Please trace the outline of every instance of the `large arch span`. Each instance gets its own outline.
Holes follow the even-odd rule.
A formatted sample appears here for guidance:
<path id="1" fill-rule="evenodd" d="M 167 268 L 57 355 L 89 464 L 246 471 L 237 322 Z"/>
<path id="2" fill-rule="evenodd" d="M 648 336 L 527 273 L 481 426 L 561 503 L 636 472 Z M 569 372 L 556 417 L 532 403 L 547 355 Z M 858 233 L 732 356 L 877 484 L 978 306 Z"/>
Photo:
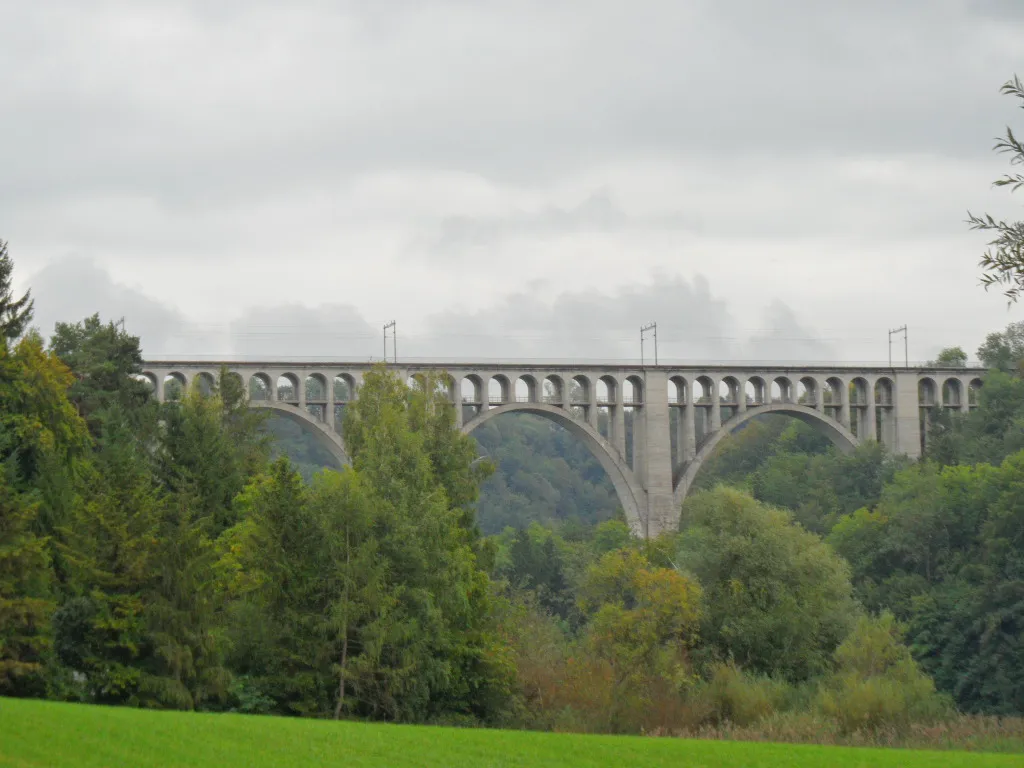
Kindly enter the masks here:
<path id="1" fill-rule="evenodd" d="M 532 402 L 528 403 L 512 403 L 488 409 L 462 426 L 462 432 L 467 435 L 492 419 L 507 413 L 529 413 L 546 418 L 564 428 L 580 440 L 603 467 L 614 487 L 632 530 L 638 533 L 644 530 L 640 512 L 643 507 L 644 491 L 637 485 L 631 471 L 600 433 L 589 424 L 574 418 L 563 408 L 543 403 Z"/>
<path id="2" fill-rule="evenodd" d="M 324 448 L 337 460 L 340 466 L 348 465 L 350 461 L 343 444 L 341 436 L 330 427 L 317 419 L 306 411 L 283 402 L 256 400 L 250 400 L 248 404 L 250 408 L 270 411 L 279 416 L 286 418 L 304 428 Z"/>
<path id="3" fill-rule="evenodd" d="M 773 403 L 739 413 L 724 424 L 704 441 L 692 460 L 677 467 L 674 473 L 674 500 L 677 507 L 683 502 L 703 464 L 712 454 L 723 439 L 732 434 L 750 420 L 761 415 L 772 413 L 788 415 L 807 424 L 830 439 L 832 443 L 845 453 L 852 451 L 860 442 L 851 431 L 835 420 L 813 408 L 792 403 Z"/>

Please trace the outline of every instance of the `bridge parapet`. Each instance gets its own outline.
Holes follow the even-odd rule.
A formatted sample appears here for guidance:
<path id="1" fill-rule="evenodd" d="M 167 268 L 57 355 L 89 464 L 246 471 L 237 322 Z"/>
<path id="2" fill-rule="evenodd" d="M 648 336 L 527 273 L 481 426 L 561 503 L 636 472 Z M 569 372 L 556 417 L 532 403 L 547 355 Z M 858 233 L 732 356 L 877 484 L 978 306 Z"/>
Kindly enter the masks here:
<path id="1" fill-rule="evenodd" d="M 760 413 L 785 413 L 816 426 L 845 451 L 866 440 L 878 440 L 893 452 L 918 458 L 927 439 L 927 413 L 941 408 L 968 411 L 975 406 L 984 370 L 975 368 L 903 368 L 847 366 L 733 365 L 704 366 L 554 363 L 435 363 L 389 364 L 404 380 L 427 371 L 444 371 L 452 378 L 449 393 L 457 426 L 468 433 L 500 412 L 531 412 L 573 428 L 605 466 L 614 468 L 616 489 L 636 534 L 650 536 L 678 527 L 679 506 L 701 465 L 724 436 Z M 357 396 L 359 385 L 374 363 L 197 361 L 148 362 L 143 369 L 159 401 L 174 400 L 185 387 L 212 388 L 222 370 L 240 378 L 254 404 L 288 411 L 287 416 L 302 418 L 334 441 L 334 455 L 344 461 L 344 446 L 340 431 L 344 407 Z"/>

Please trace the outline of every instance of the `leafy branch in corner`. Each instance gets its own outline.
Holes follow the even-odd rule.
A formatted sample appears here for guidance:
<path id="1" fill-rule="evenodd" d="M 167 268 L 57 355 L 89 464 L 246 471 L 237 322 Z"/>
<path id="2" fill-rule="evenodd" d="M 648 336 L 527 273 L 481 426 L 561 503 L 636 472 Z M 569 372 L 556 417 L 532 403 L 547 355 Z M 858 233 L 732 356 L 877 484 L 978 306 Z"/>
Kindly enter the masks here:
<path id="1" fill-rule="evenodd" d="M 979 262 L 983 270 L 981 281 L 986 290 L 994 285 L 1008 286 L 1004 293 L 1011 302 L 1017 301 L 1024 289 L 1024 221 L 1009 222 L 996 219 L 988 213 L 980 216 L 969 213 L 968 221 L 972 229 L 994 232 L 996 236 L 988 243 L 989 248 Z M 1024 165 L 1024 145 L 1014 134 L 1011 128 L 1007 127 L 1005 136 L 997 140 L 993 151 L 1010 155 L 1011 166 Z M 1001 87 L 1001 93 L 1018 97 L 1024 110 L 1024 83 L 1016 76 Z M 995 181 L 994 186 L 1008 186 L 1013 193 L 1024 186 L 1024 175 L 1010 173 Z"/>

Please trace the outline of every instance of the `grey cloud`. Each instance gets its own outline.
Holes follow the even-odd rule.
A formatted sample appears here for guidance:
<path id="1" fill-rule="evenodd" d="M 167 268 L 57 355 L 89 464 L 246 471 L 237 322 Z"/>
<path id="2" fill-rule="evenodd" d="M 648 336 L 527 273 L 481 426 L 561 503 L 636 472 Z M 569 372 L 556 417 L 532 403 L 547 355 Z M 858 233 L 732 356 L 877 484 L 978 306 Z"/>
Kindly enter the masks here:
<path id="1" fill-rule="evenodd" d="M 681 212 L 655 215 L 629 216 L 614 200 L 609 190 L 603 189 L 590 194 L 576 206 L 563 207 L 548 205 L 536 210 L 514 210 L 503 216 L 478 217 L 462 216 L 446 217 L 439 222 L 436 232 L 421 239 L 412 246 L 412 250 L 425 249 L 446 257 L 469 249 L 487 246 L 506 240 L 523 236 L 538 237 L 576 233 L 609 233 L 613 232 L 663 230 L 700 231 L 701 218 Z"/>
<path id="2" fill-rule="evenodd" d="M 144 352 L 174 347 L 184 337 L 192 336 L 187 320 L 177 309 L 167 306 L 132 287 L 116 282 L 107 270 L 91 259 L 71 256 L 55 261 L 32 276 L 29 281 L 35 304 L 34 326 L 47 338 L 51 335 L 57 322 L 77 322 L 96 313 L 105 321 L 125 319 L 125 328 L 131 333 L 140 336 Z M 216 347 L 216 339 L 205 338 L 198 342 L 192 337 L 189 342 Z"/>

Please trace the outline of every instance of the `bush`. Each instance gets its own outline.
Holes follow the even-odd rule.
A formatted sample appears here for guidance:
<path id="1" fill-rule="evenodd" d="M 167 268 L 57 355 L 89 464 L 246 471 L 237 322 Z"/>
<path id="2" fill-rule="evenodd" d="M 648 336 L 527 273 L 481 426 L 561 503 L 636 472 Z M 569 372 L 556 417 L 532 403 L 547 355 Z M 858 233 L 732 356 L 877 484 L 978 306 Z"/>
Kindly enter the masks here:
<path id="1" fill-rule="evenodd" d="M 710 678 L 706 683 L 695 688 L 691 696 L 695 709 L 699 709 L 698 703 L 702 703 L 706 709 L 709 721 L 717 723 L 731 723 L 742 726 L 753 724 L 775 713 L 786 705 L 792 689 L 786 683 L 763 676 L 757 676 L 746 673 L 733 664 L 717 664 L 712 667 Z"/>
<path id="2" fill-rule="evenodd" d="M 818 707 L 823 714 L 834 719 L 844 733 L 884 728 L 905 729 L 912 723 L 932 723 L 952 715 L 952 706 L 948 699 L 936 692 L 933 681 L 922 672 L 901 640 L 901 629 L 891 614 L 886 613 L 877 618 L 861 617 L 852 633 L 835 651 L 836 671 L 825 683 L 819 695 Z"/>

